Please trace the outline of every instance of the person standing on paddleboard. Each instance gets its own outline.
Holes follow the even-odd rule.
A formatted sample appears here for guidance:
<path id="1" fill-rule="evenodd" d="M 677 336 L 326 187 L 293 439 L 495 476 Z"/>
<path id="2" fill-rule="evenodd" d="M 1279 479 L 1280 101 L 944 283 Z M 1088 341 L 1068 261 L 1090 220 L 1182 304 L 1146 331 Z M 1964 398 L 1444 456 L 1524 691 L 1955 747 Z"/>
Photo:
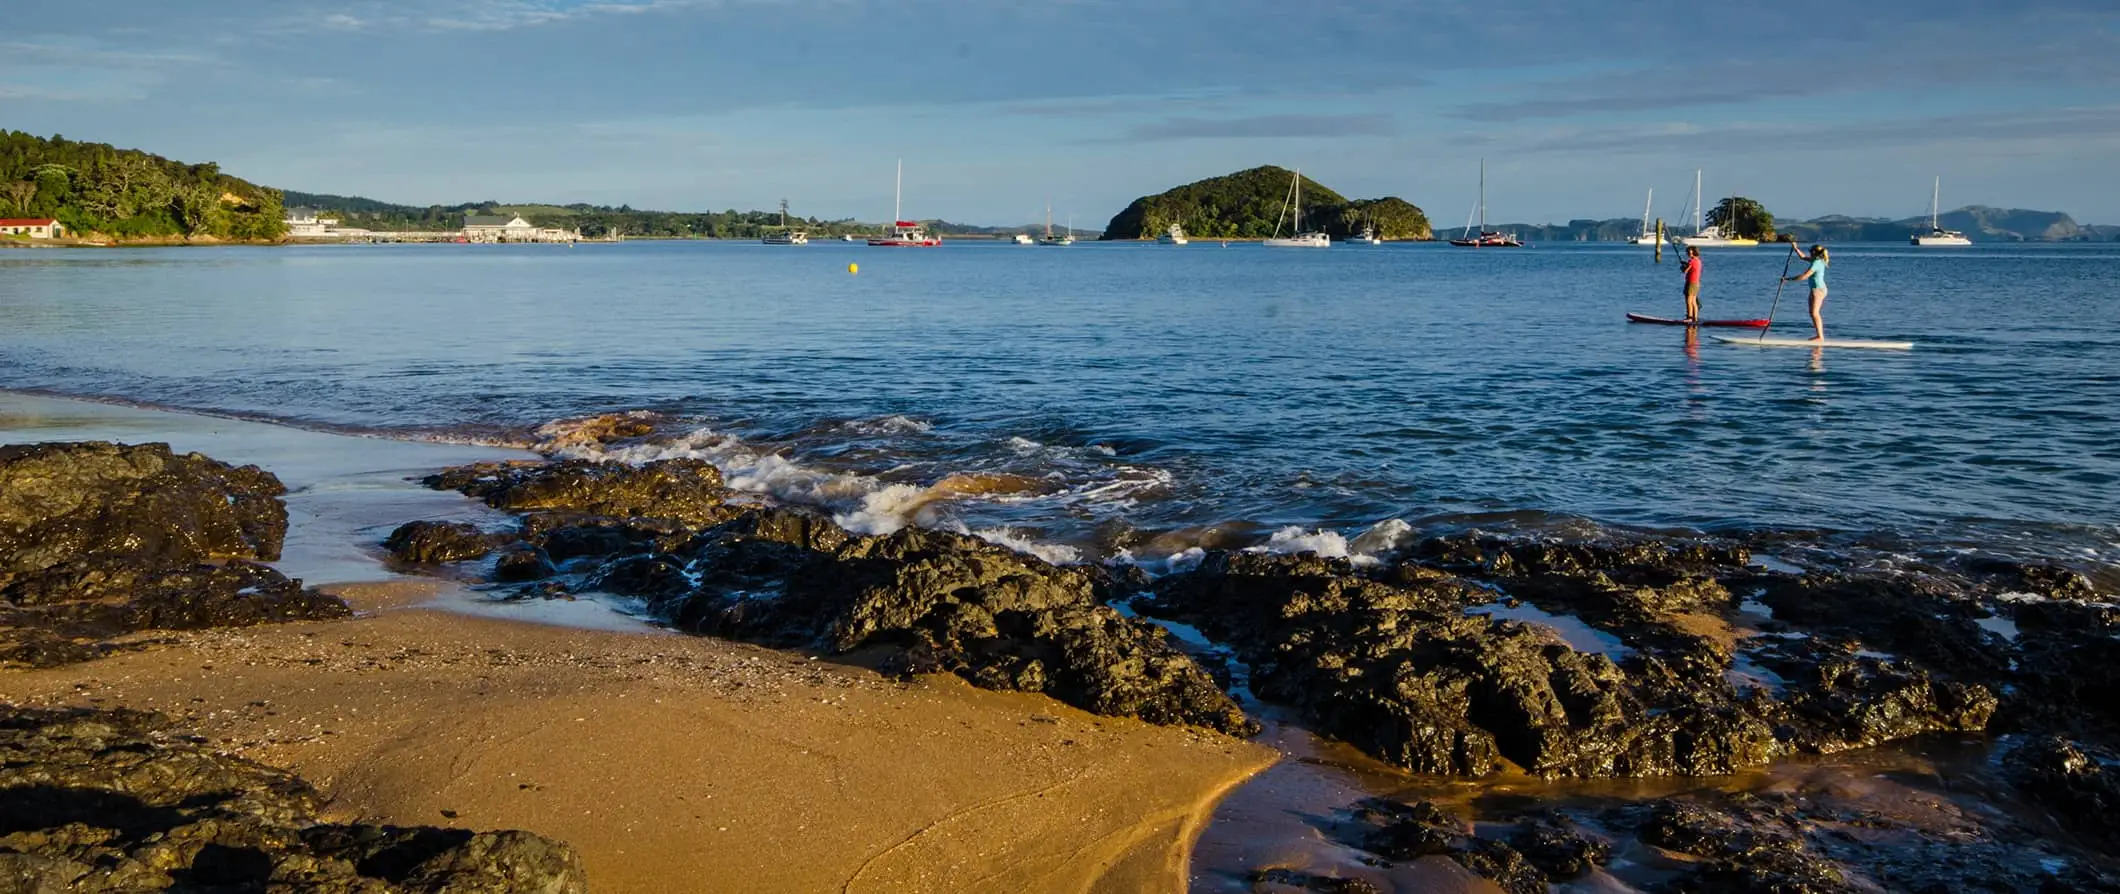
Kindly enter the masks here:
<path id="1" fill-rule="evenodd" d="M 1824 341 L 1825 333 L 1821 310 L 1828 293 L 1826 276 L 1830 257 L 1824 246 L 1815 244 L 1807 255 L 1801 248 L 1791 248 L 1797 257 L 1809 262 L 1810 266 L 1802 273 L 1792 277 L 1785 277 L 1784 281 L 1810 280 L 1809 312 L 1814 326 L 1813 341 Z"/>
<path id="2" fill-rule="evenodd" d="M 1684 279 L 1683 292 L 1686 310 L 1684 320 L 1688 324 L 1697 322 L 1699 314 L 1699 295 L 1702 271 L 1702 260 L 1697 246 L 1688 246 L 1686 250 L 1687 256 L 1682 268 Z"/>

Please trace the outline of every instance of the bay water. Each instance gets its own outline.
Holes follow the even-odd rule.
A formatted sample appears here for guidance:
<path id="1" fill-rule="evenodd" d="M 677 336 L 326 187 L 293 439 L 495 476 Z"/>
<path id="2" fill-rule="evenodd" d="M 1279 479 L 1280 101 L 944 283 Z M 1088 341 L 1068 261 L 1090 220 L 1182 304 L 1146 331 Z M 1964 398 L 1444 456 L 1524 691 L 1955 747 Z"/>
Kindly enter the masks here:
<path id="1" fill-rule="evenodd" d="M 736 486 L 823 507 L 865 531 L 916 523 L 967 530 L 1060 560 L 1164 560 L 1205 544 L 1362 553 L 1426 532 L 1478 529 L 1587 536 L 1610 529 L 1745 534 L 1794 556 L 1890 557 L 1967 550 L 2061 561 L 2112 579 L 2120 539 L 2120 245 L 1835 246 L 1827 323 L 1833 337 L 1914 340 L 1912 352 L 1767 349 L 1720 344 L 1676 327 L 1628 325 L 1623 313 L 1682 314 L 1677 259 L 1656 265 L 1645 247 L 1582 244 L 1476 251 L 1425 243 L 1278 251 L 1251 244 L 1019 246 L 968 242 L 915 252 L 836 243 L 784 248 L 726 241 L 563 245 L 362 245 L 0 251 L 0 388 L 92 396 L 380 434 L 448 440 L 528 442 L 550 421 L 614 411 L 654 410 L 672 436 L 618 453 L 626 460 L 692 454 L 720 463 Z M 1708 317 L 1766 316 L 1788 254 L 1769 246 L 1707 253 L 1703 310 Z M 1781 293 L 1775 334 L 1808 335 L 1804 294 Z"/>

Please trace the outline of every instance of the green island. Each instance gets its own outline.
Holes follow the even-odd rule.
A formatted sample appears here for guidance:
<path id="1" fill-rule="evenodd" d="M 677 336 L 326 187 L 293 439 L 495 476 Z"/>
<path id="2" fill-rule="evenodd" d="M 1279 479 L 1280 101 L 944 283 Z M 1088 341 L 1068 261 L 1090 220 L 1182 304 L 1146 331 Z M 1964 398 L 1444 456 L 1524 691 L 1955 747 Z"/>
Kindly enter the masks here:
<path id="1" fill-rule="evenodd" d="M 1111 219 L 1101 238 L 1107 240 L 1136 240 L 1157 238 L 1175 223 L 1197 238 L 1258 239 L 1272 237 L 1284 214 L 1294 171 L 1269 165 L 1193 182 L 1153 196 L 1139 197 Z M 1434 238 L 1428 218 L 1419 207 L 1396 197 L 1354 201 L 1305 177 L 1302 182 L 1302 209 L 1306 229 L 1322 231 L 1337 239 L 1347 238 L 1370 226 L 1378 237 L 1389 240 L 1425 240 Z"/>
<path id="2" fill-rule="evenodd" d="M 277 241 L 286 234 L 281 193 L 220 172 L 217 163 L 187 164 L 142 151 L 74 141 L 55 135 L 49 139 L 11 130 L 0 134 L 0 215 L 57 220 L 71 234 L 122 241 Z"/>

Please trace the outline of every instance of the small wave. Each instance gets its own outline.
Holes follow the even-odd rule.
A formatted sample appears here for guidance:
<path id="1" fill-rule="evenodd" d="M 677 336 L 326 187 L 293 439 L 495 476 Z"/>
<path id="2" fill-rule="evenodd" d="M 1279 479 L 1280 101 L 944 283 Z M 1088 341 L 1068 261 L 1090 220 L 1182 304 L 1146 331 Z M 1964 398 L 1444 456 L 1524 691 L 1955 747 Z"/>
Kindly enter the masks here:
<path id="1" fill-rule="evenodd" d="M 899 414 L 894 414 L 875 418 L 854 420 L 841 423 L 838 427 L 840 431 L 856 435 L 875 436 L 921 434 L 930 432 L 933 428 L 933 423 Z"/>
<path id="2" fill-rule="evenodd" d="M 1388 519 L 1371 527 L 1351 540 L 1339 532 L 1321 529 L 1312 531 L 1296 526 L 1288 526 L 1275 531 L 1264 544 L 1250 547 L 1251 551 L 1281 554 L 1313 553 L 1326 558 L 1345 558 L 1359 567 L 1380 564 L 1384 554 L 1394 550 L 1414 534 L 1412 526 L 1400 519 Z"/>
<path id="3" fill-rule="evenodd" d="M 1005 528 L 989 528 L 974 530 L 963 530 L 960 524 L 960 532 L 969 534 L 991 543 L 1022 553 L 1033 556 L 1055 565 L 1078 564 L 1084 559 L 1081 550 L 1066 545 L 1038 542 L 1016 531 Z"/>

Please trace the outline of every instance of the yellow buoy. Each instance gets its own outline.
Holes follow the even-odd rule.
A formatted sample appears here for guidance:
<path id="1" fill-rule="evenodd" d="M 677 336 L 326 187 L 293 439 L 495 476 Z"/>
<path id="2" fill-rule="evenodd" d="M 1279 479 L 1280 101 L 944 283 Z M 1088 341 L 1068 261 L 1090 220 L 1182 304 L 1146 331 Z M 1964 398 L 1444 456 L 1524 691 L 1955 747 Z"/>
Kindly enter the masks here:
<path id="1" fill-rule="evenodd" d="M 847 269 L 850 274 L 858 274 L 858 263 L 850 263 Z"/>

